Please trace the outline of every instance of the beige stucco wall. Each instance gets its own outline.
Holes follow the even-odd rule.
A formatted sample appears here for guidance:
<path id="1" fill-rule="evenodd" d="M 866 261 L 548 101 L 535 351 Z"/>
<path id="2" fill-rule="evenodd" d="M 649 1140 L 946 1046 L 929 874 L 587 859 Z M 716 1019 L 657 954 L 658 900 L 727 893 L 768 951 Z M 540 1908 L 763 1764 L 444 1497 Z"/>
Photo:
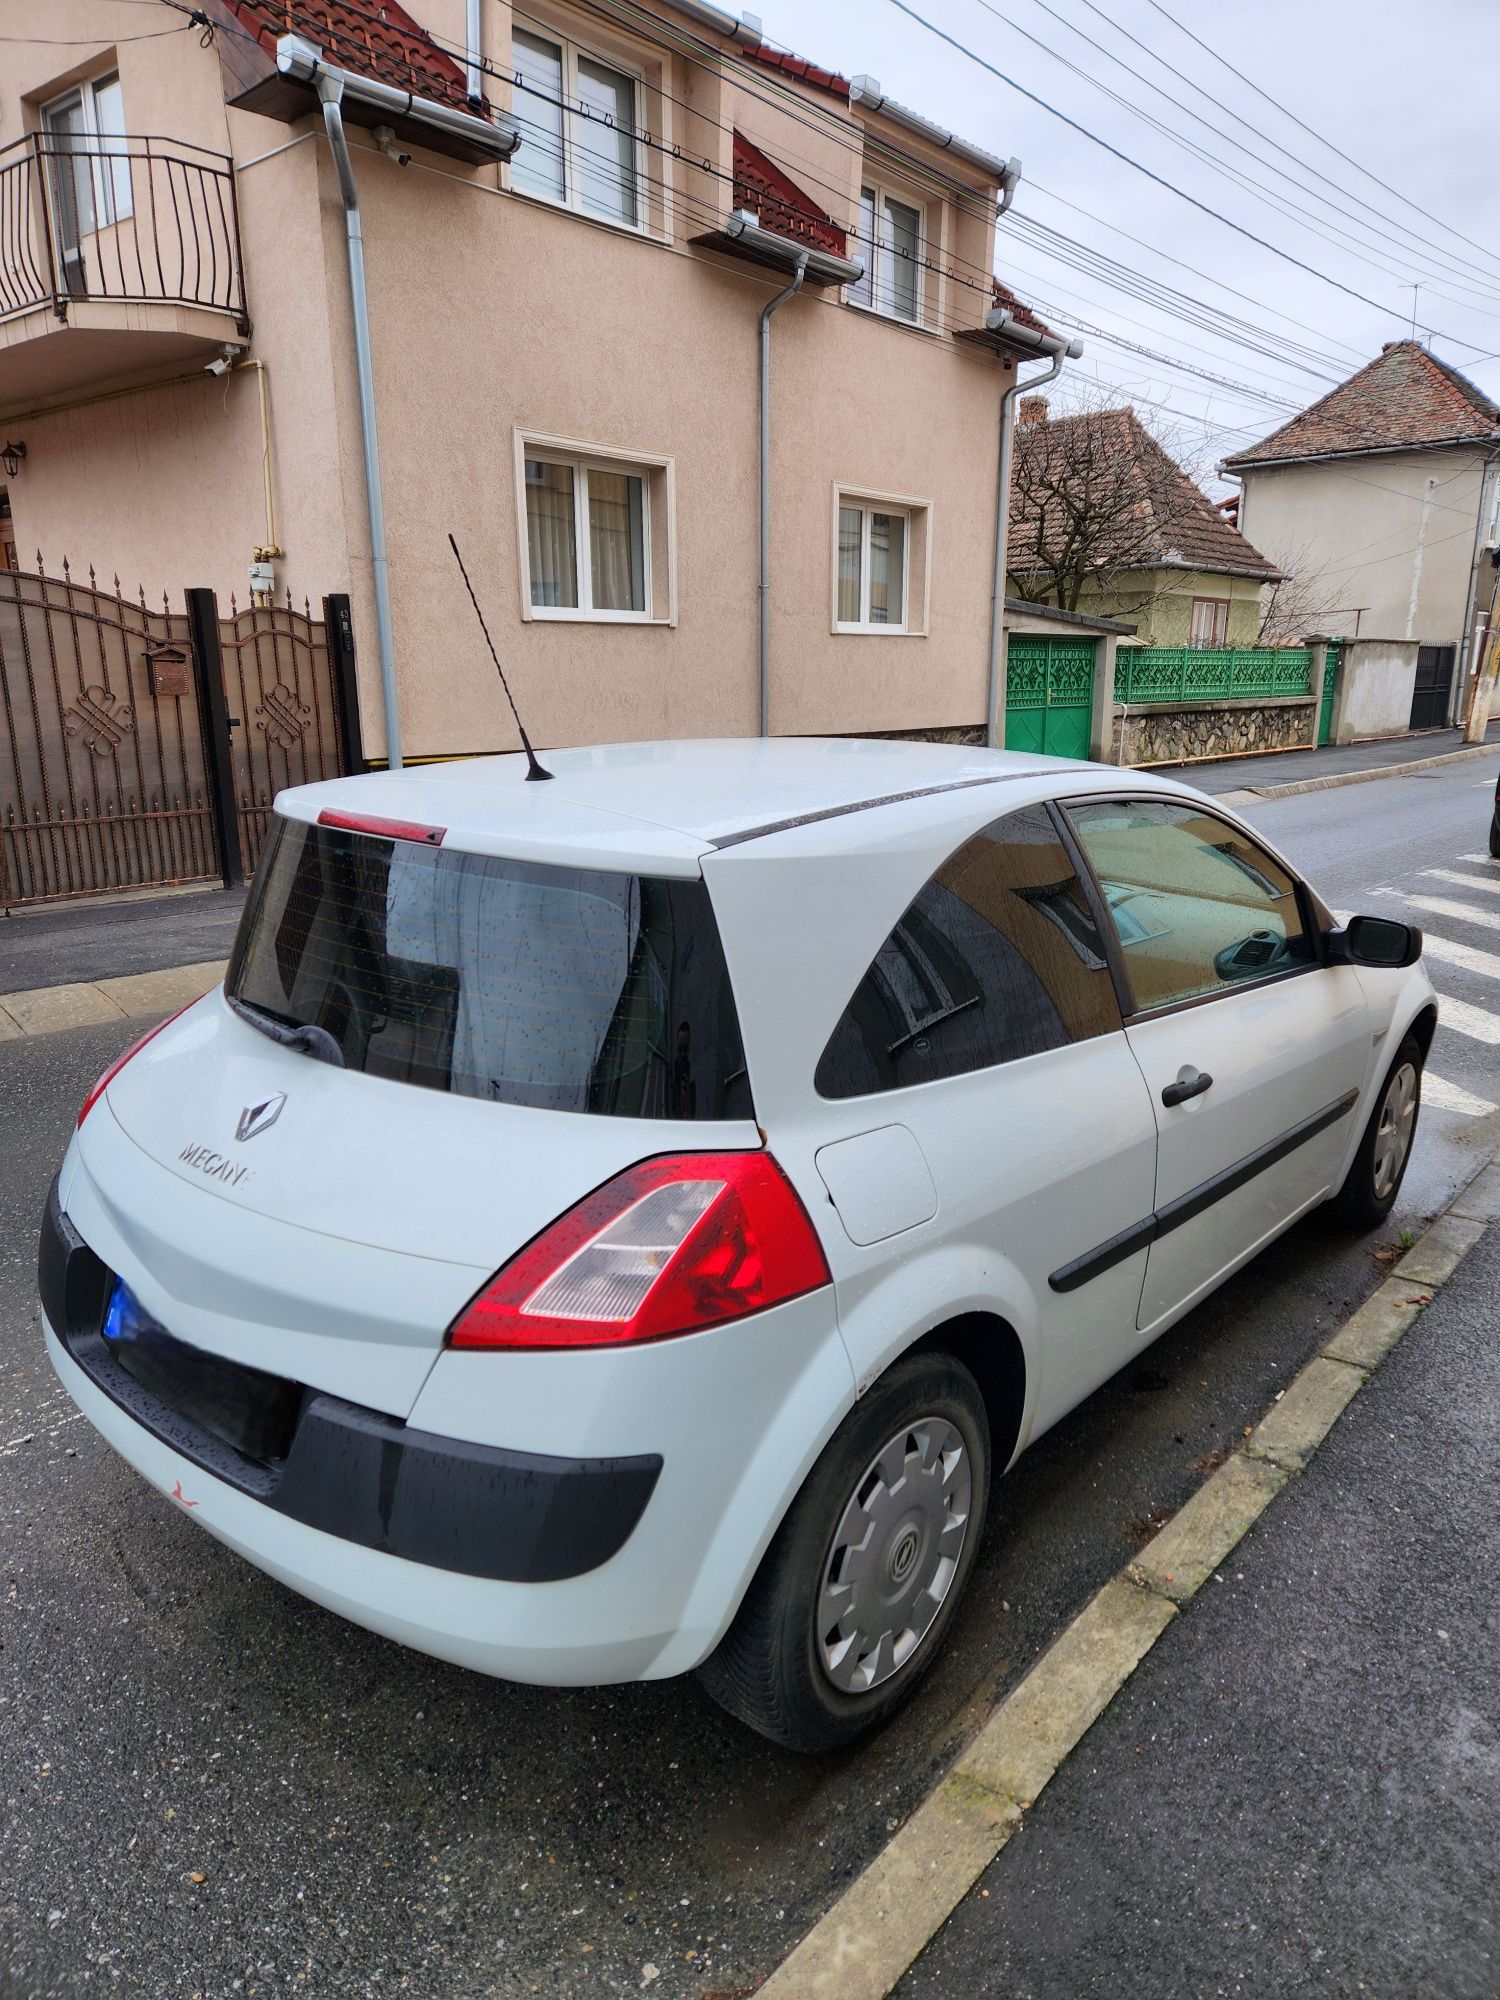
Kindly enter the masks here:
<path id="1" fill-rule="evenodd" d="M 1340 668 L 1333 723 L 1333 737 L 1339 742 L 1404 733 L 1409 727 L 1419 643 L 1412 641 L 1361 640 L 1346 647 Z"/>
<path id="2" fill-rule="evenodd" d="M 752 731 L 756 720 L 757 316 L 779 279 L 690 248 L 709 200 L 728 210 L 728 188 L 698 168 L 651 153 L 653 239 L 611 229 L 508 192 L 505 173 L 420 153 L 402 169 L 353 131 L 364 218 L 404 744 L 408 756 L 511 747 L 515 737 L 445 538 L 458 535 L 532 733 L 539 742 Z M 995 438 L 1005 367 L 938 332 L 904 328 L 809 291 L 774 321 L 772 727 L 778 732 L 881 730 L 973 723 L 983 715 L 994 525 Z M 342 211 L 326 143 L 311 117 L 296 127 L 223 107 L 217 54 L 190 34 L 118 50 L 128 125 L 231 150 L 236 160 L 253 354 L 267 363 L 281 587 L 299 599 L 346 588 L 353 598 L 368 751 L 384 750 Z M 265 539 L 257 378 L 247 369 L 27 419 L 28 464 L 11 488 L 19 543 L 172 594 L 202 582 L 243 597 L 250 550 Z M 517 429 L 672 461 L 677 623 L 642 626 L 527 619 L 514 466 Z M 835 485 L 925 506 L 928 565 L 921 635 L 838 634 L 832 630 Z M 726 85 L 656 50 L 641 59 L 672 100 L 653 111 L 664 138 L 715 133 L 736 120 L 836 215 L 839 176 L 852 222 L 860 160 L 826 128 L 839 107 L 815 95 L 821 134 Z M 940 246 L 985 264 L 992 230 L 983 189 L 951 208 L 914 162 L 910 185 L 927 188 Z M 0 84 L 0 138 L 22 128 L 21 93 L 56 83 L 48 51 L 28 47 Z M 58 0 L 56 34 L 109 42 L 122 10 L 104 0 Z M 980 324 L 985 297 L 933 273 L 929 321 Z M 462 0 L 419 11 L 441 35 L 462 38 Z M 488 6 L 485 38 L 492 57 L 504 50 L 508 9 Z M 0 28 L 22 11 L 22 0 L 0 0 Z M 952 159 L 931 153 L 932 175 L 952 173 Z"/>
<path id="3" fill-rule="evenodd" d="M 1240 529 L 1263 553 L 1297 573 L 1296 589 L 1314 629 L 1345 635 L 1359 634 L 1438 645 L 1461 643 L 1484 474 L 1483 458 L 1474 451 L 1444 450 L 1370 455 L 1361 459 L 1253 470 L 1244 475 Z"/>
<path id="4" fill-rule="evenodd" d="M 1111 589 L 1086 591 L 1079 608 L 1094 615 L 1121 619 L 1136 623 L 1139 644 L 1185 647 L 1190 644 L 1194 598 L 1228 599 L 1230 605 L 1226 643 L 1229 647 L 1250 647 L 1258 644 L 1262 599 L 1266 586 L 1251 578 L 1168 569 L 1120 579 Z"/>

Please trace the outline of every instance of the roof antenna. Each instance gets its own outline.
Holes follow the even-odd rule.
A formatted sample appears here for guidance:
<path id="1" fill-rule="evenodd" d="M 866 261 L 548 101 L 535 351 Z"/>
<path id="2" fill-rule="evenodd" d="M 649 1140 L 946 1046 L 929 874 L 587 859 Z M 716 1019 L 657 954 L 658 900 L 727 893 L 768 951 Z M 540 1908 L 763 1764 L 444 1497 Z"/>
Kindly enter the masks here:
<path id="1" fill-rule="evenodd" d="M 518 729 L 528 764 L 526 781 L 550 780 L 556 775 L 547 770 L 539 763 L 517 709 L 467 571 L 454 536 L 449 532 L 448 539 L 466 586 Z"/>

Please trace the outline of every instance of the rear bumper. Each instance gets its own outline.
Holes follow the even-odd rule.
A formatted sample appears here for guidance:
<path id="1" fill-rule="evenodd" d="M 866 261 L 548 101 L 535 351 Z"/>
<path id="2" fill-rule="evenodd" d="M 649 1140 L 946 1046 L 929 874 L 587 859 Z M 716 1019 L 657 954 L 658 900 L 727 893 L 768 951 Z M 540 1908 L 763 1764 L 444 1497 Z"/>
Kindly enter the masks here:
<path id="1" fill-rule="evenodd" d="M 553 1582 L 595 1570 L 618 1553 L 638 1525 L 662 1468 L 658 1454 L 589 1459 L 543 1455 L 445 1438 L 330 1394 L 303 1390 L 286 1454 L 270 1466 L 246 1455 L 149 1388 L 123 1367 L 99 1330 L 113 1276 L 63 1213 L 55 1180 L 46 1202 L 39 1239 L 38 1283 L 48 1323 L 78 1370 L 136 1423 L 195 1467 L 294 1521 L 379 1552 L 459 1574 L 515 1583 Z M 263 1383 L 283 1394 L 294 1385 L 184 1349 L 202 1374 L 212 1370 L 220 1394 L 254 1394 Z"/>

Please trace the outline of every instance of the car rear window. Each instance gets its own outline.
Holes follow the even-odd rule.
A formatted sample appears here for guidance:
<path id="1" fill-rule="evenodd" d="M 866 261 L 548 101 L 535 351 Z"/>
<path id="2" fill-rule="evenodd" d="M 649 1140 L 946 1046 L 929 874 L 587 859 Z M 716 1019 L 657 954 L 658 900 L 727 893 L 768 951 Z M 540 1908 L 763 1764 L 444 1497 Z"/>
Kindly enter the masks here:
<path id="1" fill-rule="evenodd" d="M 704 883 L 489 857 L 277 818 L 245 910 L 225 982 L 230 999 L 284 1027 L 321 1030 L 308 1040 L 327 1052 L 329 1035 L 348 1069 L 466 1096 L 554 1110 L 651 1119 L 721 1119 L 753 1116 L 735 1006 L 712 907 Z"/>

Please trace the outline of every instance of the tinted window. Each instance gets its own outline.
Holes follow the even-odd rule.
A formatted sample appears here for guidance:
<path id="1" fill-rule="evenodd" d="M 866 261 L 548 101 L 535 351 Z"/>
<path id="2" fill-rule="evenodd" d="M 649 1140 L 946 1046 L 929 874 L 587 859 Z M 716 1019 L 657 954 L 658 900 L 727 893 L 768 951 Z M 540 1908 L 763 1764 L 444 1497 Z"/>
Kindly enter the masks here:
<path id="1" fill-rule="evenodd" d="M 1233 985 L 1312 962 L 1315 952 L 1302 915 L 1293 879 L 1277 861 L 1240 831 L 1192 806 L 1152 801 L 1120 801 L 1071 807 L 1069 816 L 1102 888 L 1120 940 L 1137 1010 L 1143 1011 L 1226 989 Z"/>
<path id="2" fill-rule="evenodd" d="M 348 1068 L 439 1090 L 549 1109 L 648 1118 L 709 1119 L 752 1115 L 734 1003 L 708 893 L 703 883 L 531 864 L 278 820 L 245 912 L 226 981 L 228 995 L 287 1025 L 311 1024 L 332 1037 Z"/>
<path id="3" fill-rule="evenodd" d="M 824 1097 L 841 1098 L 894 1089 L 993 1066 L 1115 1029 L 1121 1024 L 1103 950 L 1089 905 L 1044 807 L 1036 807 L 1001 819 L 958 850 L 921 891 L 877 954 L 835 1030 L 816 1070 L 816 1088 Z"/>

